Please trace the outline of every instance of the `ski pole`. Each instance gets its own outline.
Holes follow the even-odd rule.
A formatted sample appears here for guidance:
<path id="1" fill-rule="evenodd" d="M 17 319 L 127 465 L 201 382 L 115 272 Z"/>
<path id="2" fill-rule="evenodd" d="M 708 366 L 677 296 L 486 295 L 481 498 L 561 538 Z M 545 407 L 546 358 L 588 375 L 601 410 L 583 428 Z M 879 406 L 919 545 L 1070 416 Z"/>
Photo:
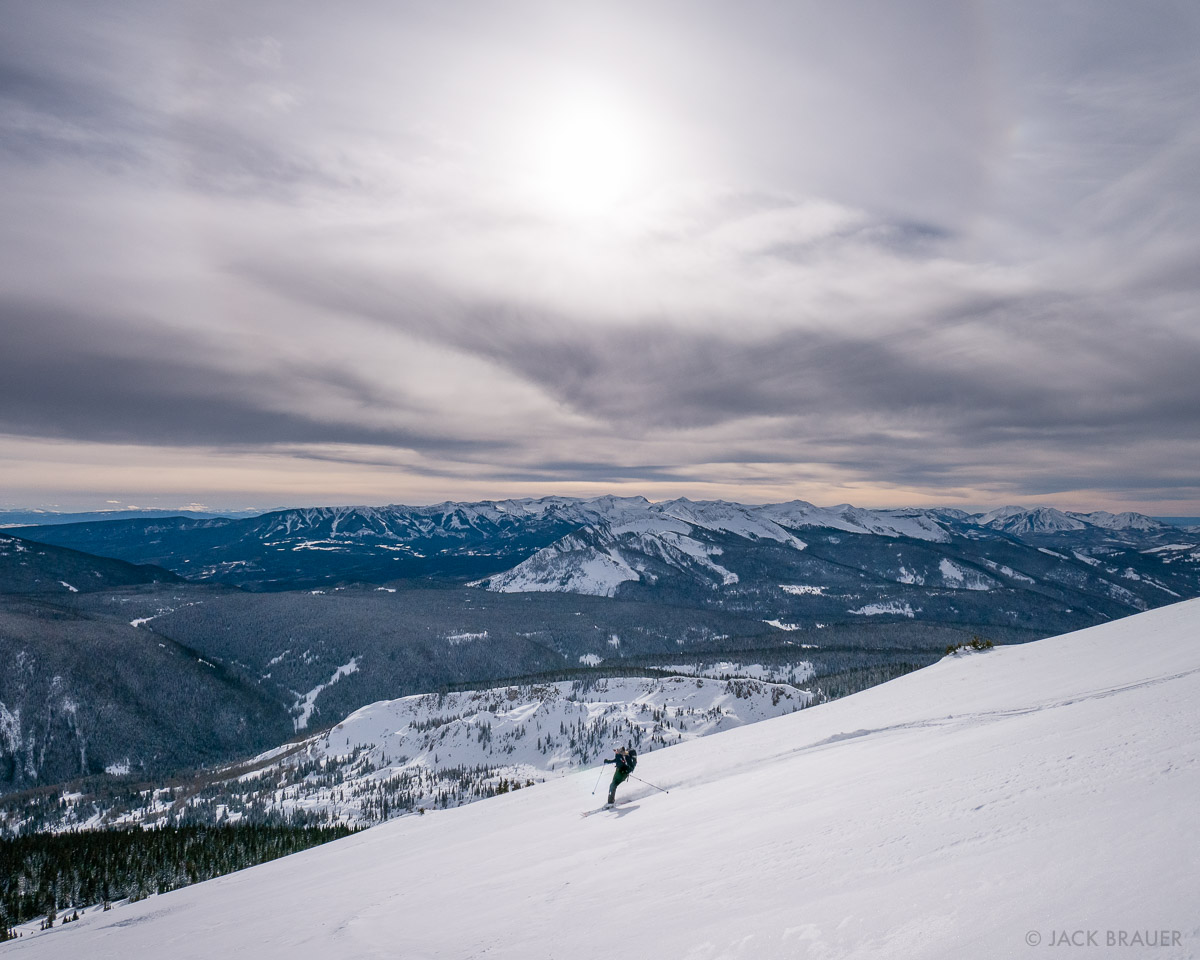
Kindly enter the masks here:
<path id="1" fill-rule="evenodd" d="M 600 768 L 599 774 L 595 785 L 591 794 L 594 795 L 604 774 L 604 769 L 603 764 Z"/>
<path id="2" fill-rule="evenodd" d="M 669 791 L 664 788 L 659 787 L 634 775 L 630 774 L 629 777 L 650 786 L 655 789 L 665 793 L 669 793 Z"/>

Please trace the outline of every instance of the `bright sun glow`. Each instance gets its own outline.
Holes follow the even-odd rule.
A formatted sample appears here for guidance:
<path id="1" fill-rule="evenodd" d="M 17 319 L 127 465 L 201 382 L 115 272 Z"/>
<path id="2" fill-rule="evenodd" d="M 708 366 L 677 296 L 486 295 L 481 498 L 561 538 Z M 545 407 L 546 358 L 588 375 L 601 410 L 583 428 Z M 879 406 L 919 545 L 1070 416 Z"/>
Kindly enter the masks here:
<path id="1" fill-rule="evenodd" d="M 536 200 L 553 214 L 571 217 L 589 217 L 609 214 L 633 194 L 646 172 L 644 137 L 633 119 L 618 103 L 600 96 L 591 95 L 565 98 L 541 118 L 528 137 L 530 188 Z"/>

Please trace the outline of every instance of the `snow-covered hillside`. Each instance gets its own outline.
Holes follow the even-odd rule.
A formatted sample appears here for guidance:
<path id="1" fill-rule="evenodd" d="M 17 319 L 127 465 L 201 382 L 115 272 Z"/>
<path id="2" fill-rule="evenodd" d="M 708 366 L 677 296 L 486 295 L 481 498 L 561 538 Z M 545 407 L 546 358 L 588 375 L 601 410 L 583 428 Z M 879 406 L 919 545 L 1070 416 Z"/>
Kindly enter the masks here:
<path id="1" fill-rule="evenodd" d="M 354 712 L 331 730 L 210 773 L 196 787 L 159 787 L 122 795 L 114 808 L 98 806 L 96 799 L 68 789 L 61 797 L 55 831 L 135 825 L 153 827 L 205 812 L 213 820 L 238 821 L 250 810 L 260 817 L 269 811 L 289 819 L 302 812 L 315 820 L 367 825 L 418 809 L 456 806 L 527 784 L 566 775 L 609 754 L 615 742 L 632 743 L 642 753 L 793 712 L 810 704 L 814 695 L 793 685 L 811 677 L 811 666 L 804 663 L 775 668 L 719 662 L 713 670 L 702 664 L 680 666 L 680 671 L 694 676 L 590 678 L 585 681 L 506 686 L 474 691 L 412 696 L 373 703 Z M 0 832 L 15 832 L 25 824 L 0 815 Z M 0 711 L 0 736 L 4 733 L 5 715 Z"/>
<path id="2" fill-rule="evenodd" d="M 773 620 L 797 624 L 845 620 L 864 612 L 887 618 L 920 610 L 924 619 L 987 622 L 1020 627 L 1053 610 L 1065 617 L 1077 616 L 1081 607 L 1112 618 L 1165 603 L 1165 596 L 1188 597 L 1199 590 L 1193 568 L 1167 569 L 1155 551 L 1180 531 L 1138 514 L 1068 514 L 1049 508 L 1006 507 L 980 516 L 952 510 L 866 510 L 846 504 L 824 509 L 802 501 L 760 505 L 680 500 L 661 502 L 606 498 L 597 510 L 597 501 L 577 501 L 575 516 L 594 515 L 590 522 L 541 547 L 514 566 L 471 583 L 502 593 L 556 592 L 611 597 L 671 595 L 674 601 L 737 608 L 783 601 Z M 815 591 L 807 603 L 778 597 L 777 590 L 789 592 L 779 578 L 804 576 Z M 994 596 L 965 598 L 946 591 L 970 591 Z M 1062 602 L 1047 605 L 1048 595 Z"/>
<path id="3" fill-rule="evenodd" d="M 727 586 L 738 582 L 738 575 L 725 568 L 716 560 L 723 552 L 721 547 L 688 536 L 692 529 L 684 522 L 672 517 L 654 517 L 639 523 L 627 523 L 614 527 L 605 523 L 587 527 L 542 549 L 511 570 L 475 583 L 497 592 L 565 592 L 612 597 L 622 582 L 645 580 L 650 583 L 677 574 L 694 577 L 709 586 Z M 800 550 L 806 545 L 779 531 L 779 540 Z"/>
<path id="4" fill-rule="evenodd" d="M 581 820 L 579 813 L 596 807 L 594 769 L 474 805 L 395 821 L 336 843 L 103 914 L 4 947 L 12 957 L 92 958 L 252 956 L 258 958 L 513 958 L 631 956 L 686 958 L 1030 958 L 1068 938 L 1075 956 L 1200 956 L 1197 795 L 1200 781 L 1195 745 L 1200 739 L 1200 601 L 1189 601 L 1050 640 L 956 657 L 853 697 L 647 755 L 636 774 L 671 791 L 668 795 L 631 781 L 617 809 Z M 1135 946 L 1106 948 L 1108 933 Z"/>
<path id="5" fill-rule="evenodd" d="M 979 525 L 1014 534 L 1045 533 L 1055 533 L 1065 531 L 1079 531 L 1087 529 L 1083 519 L 1072 516 L 1053 508 L 1039 508 L 1032 510 L 1015 506 L 1009 506 L 997 509 L 975 518 Z"/>

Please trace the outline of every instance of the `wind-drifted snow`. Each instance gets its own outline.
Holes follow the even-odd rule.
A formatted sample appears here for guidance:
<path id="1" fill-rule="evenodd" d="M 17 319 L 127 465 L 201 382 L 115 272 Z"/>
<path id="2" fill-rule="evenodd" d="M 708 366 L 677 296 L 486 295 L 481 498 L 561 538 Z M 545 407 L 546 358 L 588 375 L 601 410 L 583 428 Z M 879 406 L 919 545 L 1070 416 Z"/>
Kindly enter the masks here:
<path id="1" fill-rule="evenodd" d="M 332 844 L 104 913 L 3 947 L 12 957 L 110 960 L 255 956 L 256 960 L 601 958 L 610 956 L 752 960 L 963 960 L 1007 960 L 1051 956 L 1196 958 L 1200 953 L 1200 872 L 1196 871 L 1200 724 L 1200 601 L 1188 601 L 1057 638 L 952 659 L 842 700 L 646 755 L 635 774 L 671 792 L 629 781 L 618 809 L 580 820 L 579 812 L 598 807 L 596 769 L 457 809 L 400 819 Z M 1169 949 L 1050 948 L 1056 932 L 1095 929 L 1102 944 L 1108 931 L 1178 933 L 1180 946 Z"/>

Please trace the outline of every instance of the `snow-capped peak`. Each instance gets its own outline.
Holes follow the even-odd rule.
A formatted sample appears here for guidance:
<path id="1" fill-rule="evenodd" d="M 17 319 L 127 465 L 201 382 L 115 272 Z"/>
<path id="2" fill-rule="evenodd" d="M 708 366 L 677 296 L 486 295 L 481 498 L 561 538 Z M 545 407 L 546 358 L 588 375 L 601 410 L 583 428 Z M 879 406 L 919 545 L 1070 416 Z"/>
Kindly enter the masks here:
<path id="1" fill-rule="evenodd" d="M 1095 511 L 1090 513 L 1068 512 L 1068 516 L 1097 527 L 1114 530 L 1163 531 L 1169 529 L 1168 525 L 1152 518 L 1136 512 L 1124 512 L 1116 514 L 1105 511 Z"/>
<path id="2" fill-rule="evenodd" d="M 821 508 L 804 501 L 797 500 L 784 503 L 765 505 L 759 509 L 782 526 L 795 529 L 820 527 L 896 538 L 905 537 L 936 542 L 947 542 L 951 535 L 938 521 L 935 512 L 916 509 L 869 510 L 844 504 L 829 508 Z"/>
<path id="3" fill-rule="evenodd" d="M 1054 508 L 1047 507 L 1029 508 L 1006 506 L 979 516 L 975 519 L 979 525 L 1014 534 L 1047 533 L 1084 530 L 1086 526 L 1082 521 Z"/>

